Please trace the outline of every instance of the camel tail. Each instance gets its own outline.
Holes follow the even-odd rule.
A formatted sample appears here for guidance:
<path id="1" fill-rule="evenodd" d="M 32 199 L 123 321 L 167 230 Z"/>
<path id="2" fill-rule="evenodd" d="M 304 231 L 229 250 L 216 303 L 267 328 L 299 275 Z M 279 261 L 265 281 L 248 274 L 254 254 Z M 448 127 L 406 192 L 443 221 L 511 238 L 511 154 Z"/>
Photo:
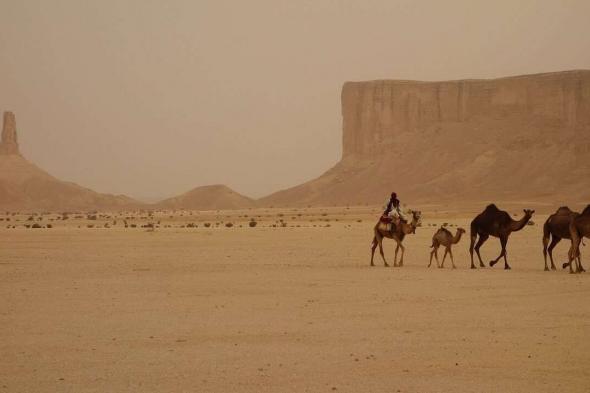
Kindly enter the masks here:
<path id="1" fill-rule="evenodd" d="M 550 237 L 549 220 L 548 220 L 544 223 L 543 228 L 543 237 L 544 239 L 548 239 Z"/>
<path id="2" fill-rule="evenodd" d="M 471 222 L 470 227 L 470 236 L 472 239 L 477 236 L 477 230 L 475 222 L 474 222 L 475 220 Z"/>
<path id="3" fill-rule="evenodd" d="M 372 241 L 371 244 L 371 249 L 377 242 L 376 236 L 374 236 Z"/>

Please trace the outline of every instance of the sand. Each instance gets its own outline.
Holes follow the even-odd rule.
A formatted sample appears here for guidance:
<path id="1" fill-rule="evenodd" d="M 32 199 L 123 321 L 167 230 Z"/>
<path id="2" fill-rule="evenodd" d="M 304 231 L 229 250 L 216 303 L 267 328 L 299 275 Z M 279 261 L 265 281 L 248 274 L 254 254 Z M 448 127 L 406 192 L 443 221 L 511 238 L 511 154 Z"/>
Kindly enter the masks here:
<path id="1" fill-rule="evenodd" d="M 468 228 L 468 214 L 426 214 L 421 228 L 406 240 L 407 250 L 404 268 L 384 268 L 377 254 L 377 267 L 369 268 L 370 241 L 377 208 L 263 209 L 231 212 L 130 214 L 128 224 L 160 223 L 158 228 L 123 228 L 123 217 L 74 218 L 62 222 L 56 215 L 43 215 L 41 225 L 52 224 L 52 229 L 25 229 L 27 216 L 10 216 L 11 222 L 0 221 L 0 349 L 0 392 L 506 392 L 582 392 L 590 389 L 590 302 L 590 273 L 571 275 L 564 271 L 544 272 L 541 248 L 541 225 L 546 216 L 534 216 L 536 224 L 512 235 L 508 247 L 512 271 L 503 271 L 502 266 L 470 271 L 467 236 L 454 248 L 458 270 L 427 268 L 431 235 L 443 221 Z M 490 240 L 482 249 L 486 261 L 499 254 L 498 240 Z M 556 247 L 557 262 L 563 262 L 569 241 Z M 393 242 L 386 241 L 386 256 L 393 261 Z M 251 229 L 246 222 L 256 215 L 259 225 Z M 194 222 L 197 228 L 180 228 Z M 236 224 L 230 229 L 220 222 Z"/>

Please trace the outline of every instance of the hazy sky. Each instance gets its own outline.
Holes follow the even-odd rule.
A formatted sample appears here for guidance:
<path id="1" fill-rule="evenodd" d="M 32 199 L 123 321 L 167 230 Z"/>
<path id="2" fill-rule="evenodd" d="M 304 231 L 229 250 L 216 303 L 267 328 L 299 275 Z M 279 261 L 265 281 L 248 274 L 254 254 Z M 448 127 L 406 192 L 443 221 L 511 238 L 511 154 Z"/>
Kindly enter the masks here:
<path id="1" fill-rule="evenodd" d="M 210 1 L 0 0 L 0 109 L 16 112 L 21 148 L 26 157 L 55 176 L 102 192 L 123 193 L 138 197 L 167 197 L 203 184 L 224 183 L 242 193 L 256 197 L 309 180 L 339 161 L 341 150 L 340 88 L 346 80 L 389 79 L 433 80 L 492 77 L 590 67 L 590 1 L 330 1 L 326 0 Z"/>

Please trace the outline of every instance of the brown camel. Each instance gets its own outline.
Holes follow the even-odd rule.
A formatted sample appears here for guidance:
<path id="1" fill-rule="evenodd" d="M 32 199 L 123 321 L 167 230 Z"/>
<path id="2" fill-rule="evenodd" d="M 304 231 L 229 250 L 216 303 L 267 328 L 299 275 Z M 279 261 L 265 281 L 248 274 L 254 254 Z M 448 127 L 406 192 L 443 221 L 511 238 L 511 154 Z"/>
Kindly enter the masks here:
<path id="1" fill-rule="evenodd" d="M 480 267 L 484 267 L 479 250 L 485 241 L 491 236 L 499 238 L 501 245 L 501 254 L 489 263 L 492 268 L 502 256 L 505 262 L 504 269 L 511 269 L 507 261 L 506 245 L 509 237 L 512 232 L 521 230 L 530 220 L 535 210 L 524 209 L 524 217 L 517 221 L 513 220 L 507 212 L 498 209 L 494 204 L 489 204 L 471 223 L 470 231 L 471 233 L 470 254 L 471 258 L 471 268 L 475 269 L 476 267 L 473 262 L 473 252 L 475 248 L 480 263 Z M 474 243 L 479 235 L 477 244 Z"/>
<path id="2" fill-rule="evenodd" d="M 430 254 L 430 261 L 428 267 L 430 267 L 432 263 L 433 256 L 435 257 L 438 268 L 444 268 L 444 262 L 448 253 L 451 259 L 453 269 L 456 269 L 451 248 L 453 244 L 457 244 L 460 240 L 462 235 L 466 231 L 462 228 L 458 228 L 454 237 L 449 230 L 441 227 L 434 235 L 432 239 L 432 243 L 431 248 L 433 248 Z M 443 256 L 442 262 L 439 266 L 438 249 L 441 244 L 445 247 L 445 252 Z"/>
<path id="3" fill-rule="evenodd" d="M 571 239 L 569 227 L 570 222 L 574 215 L 579 213 L 574 212 L 565 206 L 561 206 L 554 214 L 550 215 L 544 224 L 543 229 L 543 253 L 545 265 L 544 270 L 549 272 L 549 268 L 547 264 L 547 254 L 549 255 L 551 266 L 551 270 L 556 270 L 552 254 L 554 247 L 563 239 Z M 549 244 L 549 239 L 552 242 Z"/>
<path id="4" fill-rule="evenodd" d="M 570 273 L 580 273 L 585 271 L 582 266 L 580 251 L 580 244 L 582 241 L 583 237 L 590 238 L 590 205 L 588 205 L 581 214 L 575 214 L 571 220 L 569 226 L 571 241 L 571 246 L 569 254 L 569 261 L 563 264 L 563 268 L 570 266 Z M 576 266 L 576 271 L 573 270 L 573 264 L 575 260 Z"/>
<path id="5" fill-rule="evenodd" d="M 387 224 L 379 221 L 374 228 L 374 237 L 372 242 L 371 257 L 371 261 L 370 265 L 374 267 L 374 252 L 378 244 L 385 267 L 390 265 L 386 261 L 383 250 L 382 242 L 384 238 L 389 238 L 395 240 L 397 244 L 395 251 L 394 262 L 394 267 L 403 266 L 403 260 L 405 248 L 402 244 L 403 240 L 407 234 L 414 234 L 417 227 L 419 226 L 421 215 L 421 211 L 411 211 L 412 216 L 412 220 L 410 223 L 402 222 L 399 225 L 391 224 L 395 227 L 390 232 L 387 228 Z M 401 248 L 401 257 L 398 265 L 397 261 L 397 256 L 400 248 Z"/>

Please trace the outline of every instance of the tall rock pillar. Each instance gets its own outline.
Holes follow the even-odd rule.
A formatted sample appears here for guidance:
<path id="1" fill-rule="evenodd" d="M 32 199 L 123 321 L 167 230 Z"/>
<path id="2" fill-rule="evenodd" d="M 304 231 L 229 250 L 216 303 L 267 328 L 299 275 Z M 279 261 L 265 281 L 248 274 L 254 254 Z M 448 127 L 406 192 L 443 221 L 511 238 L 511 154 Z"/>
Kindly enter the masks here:
<path id="1" fill-rule="evenodd" d="M 17 139 L 16 122 L 14 113 L 6 110 L 3 117 L 3 126 L 0 143 L 0 155 L 10 155 L 19 154 L 18 142 Z"/>

